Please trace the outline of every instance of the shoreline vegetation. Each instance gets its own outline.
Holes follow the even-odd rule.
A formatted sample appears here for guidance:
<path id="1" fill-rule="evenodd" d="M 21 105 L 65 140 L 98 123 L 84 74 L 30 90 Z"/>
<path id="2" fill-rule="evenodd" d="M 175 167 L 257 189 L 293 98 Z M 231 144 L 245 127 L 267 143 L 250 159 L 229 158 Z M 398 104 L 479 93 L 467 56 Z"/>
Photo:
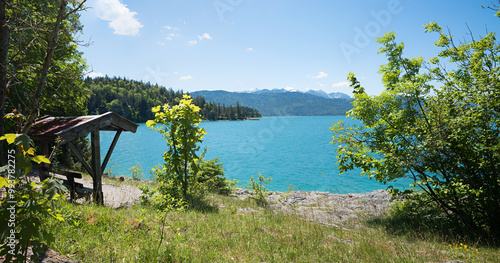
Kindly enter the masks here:
<path id="1" fill-rule="evenodd" d="M 168 89 L 157 84 L 146 83 L 119 77 L 106 77 L 85 78 L 84 85 L 92 92 L 87 104 L 88 114 L 92 115 L 111 111 L 139 124 L 155 118 L 155 116 L 151 109 L 159 105 L 169 104 L 171 106 L 178 105 L 184 95 L 190 95 L 181 90 L 175 91 L 172 88 Z M 200 108 L 200 114 L 202 119 L 214 121 L 219 120 L 245 120 L 249 118 L 258 118 L 262 116 L 258 110 L 242 105 L 237 101 L 231 104 L 217 103 L 205 100 L 204 96 L 193 96 L 193 104 Z"/>
<path id="2" fill-rule="evenodd" d="M 258 121 L 261 119 L 259 118 L 246 118 L 246 119 L 230 120 L 206 120 L 202 120 L 202 122 L 212 122 L 227 121 Z"/>
<path id="3" fill-rule="evenodd" d="M 387 220 L 390 207 L 395 204 L 385 189 L 359 194 L 335 194 L 313 191 L 268 192 L 267 205 L 259 205 L 253 198 L 253 190 L 237 188 L 228 196 L 211 194 L 186 211 L 162 213 L 138 202 L 141 194 L 137 186 L 144 183 L 150 184 L 154 181 L 126 179 L 122 181 L 117 177 L 105 177 L 103 183 L 105 206 L 96 206 L 82 198 L 75 204 L 61 202 L 63 221 L 49 220 L 46 225 L 56 235 L 56 240 L 45 255 L 45 259 L 62 259 L 54 262 L 109 262 L 113 261 L 136 262 L 263 262 L 312 262 L 401 262 L 410 259 L 415 262 L 495 262 L 500 256 L 500 251 L 496 248 L 461 238 L 437 234 L 436 227 L 423 223 L 418 229 L 405 225 L 394 224 L 390 227 L 383 223 Z M 88 175 L 80 182 L 91 187 L 92 182 Z"/>
<path id="4" fill-rule="evenodd" d="M 353 99 L 339 99 L 298 92 L 284 92 L 294 88 L 256 92 L 199 91 L 190 93 L 123 77 L 89 77 L 103 74 L 87 72 L 88 64 L 79 47 L 87 45 L 79 40 L 84 25 L 79 21 L 87 0 L 63 1 L 0 1 L 0 163 L 0 262 L 399 262 L 500 262 L 500 75 L 500 45 L 494 31 L 476 38 L 471 26 L 464 38 L 456 37 L 433 21 L 424 26 L 424 32 L 437 35 L 433 50 L 439 52 L 433 58 L 407 57 L 405 43 L 396 38 L 397 28 L 377 38 L 365 31 L 370 39 L 381 45 L 378 53 L 386 56 L 387 63 L 380 66 L 382 89 L 368 80 L 362 86 L 363 68 L 358 77 L 350 71 L 344 83 L 322 71 L 316 77 L 305 63 L 296 80 L 312 78 L 306 82 L 289 84 L 302 88 L 314 82 L 321 87 L 336 80 L 328 89 L 351 88 Z M 271 177 L 252 176 L 244 188 L 233 188 L 239 181 L 226 178 L 220 158 L 205 159 L 206 148 L 198 155 L 206 130 L 198 125 L 202 121 L 257 120 L 263 116 L 346 116 L 357 122 L 351 126 L 343 118 L 320 134 L 310 125 L 300 126 L 316 138 L 331 138 L 336 155 L 314 149 L 286 151 L 271 144 L 265 145 L 265 139 L 300 130 L 297 124 L 264 127 L 265 121 L 251 125 L 261 129 L 256 137 L 259 141 L 232 139 L 220 132 L 217 139 L 231 142 L 233 147 L 220 147 L 229 155 L 243 148 L 258 160 L 242 155 L 241 160 L 261 170 L 266 163 L 276 169 L 271 175 L 303 176 L 311 179 L 321 163 L 336 165 L 339 173 L 351 171 L 354 176 L 363 175 L 384 184 L 410 176 L 412 189 L 389 188 L 365 193 L 339 194 L 315 191 L 295 191 L 291 184 L 287 192 L 267 191 Z M 39 116 L 80 116 L 101 114 L 113 112 L 133 122 L 142 123 L 162 135 L 168 145 L 162 156 L 164 163 L 150 170 L 152 181 L 141 180 L 144 176 L 140 162 L 130 168 L 133 180 L 106 176 L 101 178 L 122 131 L 136 131 L 120 125 L 127 121 L 108 122 L 80 119 L 70 124 L 81 129 L 65 129 L 60 123 L 38 133 L 34 126 Z M 122 23 L 138 14 L 119 1 L 113 1 L 120 5 L 106 5 L 107 11 L 128 10 L 113 18 L 109 25 L 119 35 L 137 35 L 141 23 Z M 41 182 L 34 167 L 84 169 L 89 172 L 75 185 L 74 173 L 53 172 Z M 388 23 L 397 6 L 391 0 L 387 11 L 371 12 L 376 21 L 367 22 L 365 29 Z M 221 84 L 205 82 L 208 72 L 193 82 L 184 82 L 189 89 L 231 87 L 231 81 Z M 100 129 L 117 131 L 105 157 L 100 155 Z M 148 72 L 153 79 L 173 80 L 175 59 L 168 72 Z M 500 0 L 480 7 L 500 17 Z M 300 159 L 308 161 L 306 171 L 278 161 L 285 159 L 298 163 Z M 314 145 L 302 136 L 293 136 L 285 144 L 296 145 L 299 140 L 308 146 Z M 294 73 L 281 68 L 269 76 L 281 78 Z M 128 151 L 128 156 L 155 159 L 140 151 Z M 263 78 L 257 86 L 277 85 Z M 135 142 L 151 147 L 152 143 L 138 138 Z M 337 184 L 351 187 L 356 184 L 339 180 Z M 120 27 L 135 24 L 134 33 Z M 197 38 L 213 39 L 208 32 Z M 185 74 L 178 80 L 193 79 Z M 356 35 L 354 48 L 360 48 Z M 224 71 L 217 79 L 224 82 Z M 242 176 L 250 173 L 235 170 Z M 331 159 L 324 162 L 318 155 Z M 142 65 L 129 59 L 131 65 Z M 81 192 L 85 198 L 74 197 Z M 352 53 L 352 47 L 342 52 Z"/>

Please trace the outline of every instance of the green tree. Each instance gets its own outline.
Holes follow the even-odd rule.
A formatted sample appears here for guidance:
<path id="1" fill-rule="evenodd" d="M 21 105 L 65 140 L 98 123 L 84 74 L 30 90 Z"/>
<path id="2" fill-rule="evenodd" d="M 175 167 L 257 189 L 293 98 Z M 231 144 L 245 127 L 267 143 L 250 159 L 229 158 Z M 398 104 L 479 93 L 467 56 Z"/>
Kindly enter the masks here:
<path id="1" fill-rule="evenodd" d="M 189 185 L 189 165 L 194 159 L 198 158 L 196 153 L 199 149 L 198 143 L 202 141 L 203 136 L 206 132 L 203 128 L 199 128 L 198 125 L 202 120 L 199 112 L 200 108 L 194 105 L 189 95 L 184 95 L 180 101 L 179 105 L 171 106 L 167 104 L 160 106 L 154 107 L 152 111 L 155 112 L 155 119 L 147 121 L 146 125 L 151 128 L 161 133 L 167 141 L 169 149 L 164 152 L 163 158 L 165 163 L 161 169 L 156 171 L 157 178 L 164 181 L 172 179 L 175 185 L 181 186 L 183 198 L 186 198 Z"/>
<path id="2" fill-rule="evenodd" d="M 412 178 L 417 191 L 412 194 L 429 202 L 426 206 L 436 206 L 448 218 L 468 229 L 477 230 L 500 236 L 500 158 L 500 69 L 498 65 L 500 47 L 493 32 L 480 39 L 456 45 L 451 35 L 445 35 L 435 22 L 425 25 L 426 31 L 440 34 L 436 46 L 443 48 L 438 56 L 425 63 L 422 57 L 403 58 L 404 43 L 396 43 L 394 32 L 389 32 L 376 41 L 382 45 L 379 51 L 387 56 L 388 63 L 381 66 L 380 71 L 385 89 L 379 96 L 368 96 L 352 72 L 348 76 L 354 95 L 353 109 L 346 114 L 361 121 L 362 125 L 348 127 L 342 122 L 333 125 L 333 143 L 339 145 L 336 150 L 339 168 L 341 172 L 360 167 L 363 174 L 385 183 L 404 177 Z M 448 60 L 454 70 L 447 70 L 442 60 Z"/>
<path id="3" fill-rule="evenodd" d="M 154 118 L 151 108 L 157 105 L 161 105 L 165 104 L 174 105 L 178 104 L 183 95 L 182 91 L 176 91 L 159 86 L 132 80 L 122 79 L 119 77 L 108 78 L 107 76 L 94 78 L 87 77 L 84 81 L 84 86 L 92 92 L 87 105 L 89 114 L 96 114 L 103 113 L 107 111 L 113 111 L 125 117 L 137 122 L 144 122 Z M 207 102 L 204 97 L 200 96 L 193 97 L 193 104 L 200 108 L 200 114 L 204 120 L 218 120 L 225 119 L 229 120 L 244 119 L 248 117 L 261 117 L 260 113 L 254 109 L 238 105 L 240 113 L 234 114 L 235 111 L 227 111 L 220 115 L 220 106 L 212 102 Z"/>
<path id="4" fill-rule="evenodd" d="M 74 37 L 82 30 L 78 12 L 84 9 L 83 5 L 86 0 L 77 0 L 73 1 L 63 0 L 33 1 L 23 0 L 0 1 L 0 116 L 15 109 L 27 117 L 23 120 L 22 132 L 27 134 L 33 122 L 39 114 L 78 115 L 86 113 L 86 104 L 87 90 L 83 85 L 82 77 L 86 66 L 81 53 L 77 49 L 77 42 Z M 0 117 L 0 136 L 5 132 L 16 132 L 12 124 L 6 123 Z M 0 148 L 0 153 L 4 153 Z"/>

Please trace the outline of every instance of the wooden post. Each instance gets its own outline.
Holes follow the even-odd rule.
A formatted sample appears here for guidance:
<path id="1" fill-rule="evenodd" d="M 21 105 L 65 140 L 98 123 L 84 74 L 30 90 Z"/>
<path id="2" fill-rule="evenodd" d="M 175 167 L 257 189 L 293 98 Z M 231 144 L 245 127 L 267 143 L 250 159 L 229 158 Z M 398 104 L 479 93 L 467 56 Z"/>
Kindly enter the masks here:
<path id="1" fill-rule="evenodd" d="M 103 171 L 105 171 L 107 164 L 115 147 L 117 142 L 119 138 L 121 133 L 122 133 L 122 130 L 118 130 L 115 135 L 111 145 L 110 146 L 101 167 L 102 172 Z"/>
<path id="2" fill-rule="evenodd" d="M 45 140 L 43 140 L 40 142 L 42 150 L 42 154 L 46 156 L 47 158 L 49 157 L 48 142 Z"/>
<path id="3" fill-rule="evenodd" d="M 72 152 L 75 156 L 80 162 L 91 176 L 93 178 L 95 177 L 94 172 L 94 171 L 85 160 L 81 154 L 80 154 L 76 148 L 72 143 L 73 142 L 68 142 L 67 144 Z"/>
<path id="4" fill-rule="evenodd" d="M 94 174 L 93 181 L 93 191 L 94 189 L 93 197 L 95 203 L 103 205 L 104 201 L 103 199 L 102 184 L 102 175 L 100 155 L 100 137 L 99 130 L 95 130 L 91 132 L 91 139 L 92 161 L 92 169 Z"/>
<path id="5" fill-rule="evenodd" d="M 48 143 L 46 140 L 42 140 L 40 143 L 41 148 L 42 150 L 42 154 L 48 158 L 49 158 L 49 148 Z M 49 164 L 43 163 L 42 162 L 39 166 L 39 169 L 38 169 L 40 181 L 43 181 L 45 178 L 43 171 L 42 172 L 43 167 L 49 167 Z"/>

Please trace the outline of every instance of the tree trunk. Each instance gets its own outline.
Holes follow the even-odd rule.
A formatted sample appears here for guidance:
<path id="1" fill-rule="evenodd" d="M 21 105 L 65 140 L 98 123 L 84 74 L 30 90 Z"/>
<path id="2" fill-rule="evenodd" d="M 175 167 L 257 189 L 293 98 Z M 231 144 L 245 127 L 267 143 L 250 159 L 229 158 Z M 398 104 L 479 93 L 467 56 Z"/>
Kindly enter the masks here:
<path id="1" fill-rule="evenodd" d="M 0 0 L 0 136 L 4 136 L 4 131 L 5 123 L 4 119 L 5 113 L 5 105 L 7 94 L 7 65 L 8 59 L 9 37 L 9 28 L 7 22 L 6 10 L 7 0 Z M 3 149 L 4 141 L 0 141 L 0 164 L 2 167 L 5 163 Z"/>
<path id="2" fill-rule="evenodd" d="M 47 50 L 38 84 L 37 89 L 34 94 L 32 99 L 32 103 L 27 120 L 22 130 L 22 134 L 27 134 L 36 118 L 38 113 L 40 100 L 43 90 L 45 86 L 49 68 L 56 48 L 60 25 L 65 15 L 66 8 L 68 3 L 67 0 L 61 0 L 58 15 L 49 39 L 48 44 Z"/>
<path id="3" fill-rule="evenodd" d="M 184 151 L 184 171 L 183 190 L 183 195 L 185 199 L 187 197 L 188 179 L 188 152 L 186 148 Z M 185 140 L 187 140 L 187 132 L 188 131 L 184 130 L 183 135 Z"/>

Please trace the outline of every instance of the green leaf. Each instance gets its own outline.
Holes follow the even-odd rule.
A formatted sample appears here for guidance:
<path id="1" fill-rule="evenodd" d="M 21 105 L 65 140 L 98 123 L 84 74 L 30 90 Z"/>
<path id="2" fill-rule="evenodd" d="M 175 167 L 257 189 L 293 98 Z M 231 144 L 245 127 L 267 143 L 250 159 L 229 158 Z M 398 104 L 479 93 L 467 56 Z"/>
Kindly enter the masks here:
<path id="1" fill-rule="evenodd" d="M 5 134 L 4 136 L 0 137 L 0 140 L 4 140 L 6 139 L 9 145 L 10 144 L 14 143 L 14 142 L 17 137 L 17 135 L 15 134 L 9 133 L 11 134 Z"/>
<path id="2" fill-rule="evenodd" d="M 22 145 L 23 149 L 29 149 L 31 144 L 32 144 L 32 141 L 28 135 L 24 134 L 17 134 L 16 140 L 15 141 L 17 145 Z"/>
<path id="3" fill-rule="evenodd" d="M 31 157 L 31 160 L 39 164 L 43 162 L 44 163 L 50 164 L 50 160 L 46 157 L 42 155 L 36 155 L 38 156 Z"/>
<path id="4" fill-rule="evenodd" d="M 9 184 L 7 179 L 1 176 L 0 177 L 0 188 L 5 187 L 3 186 L 8 187 Z"/>

